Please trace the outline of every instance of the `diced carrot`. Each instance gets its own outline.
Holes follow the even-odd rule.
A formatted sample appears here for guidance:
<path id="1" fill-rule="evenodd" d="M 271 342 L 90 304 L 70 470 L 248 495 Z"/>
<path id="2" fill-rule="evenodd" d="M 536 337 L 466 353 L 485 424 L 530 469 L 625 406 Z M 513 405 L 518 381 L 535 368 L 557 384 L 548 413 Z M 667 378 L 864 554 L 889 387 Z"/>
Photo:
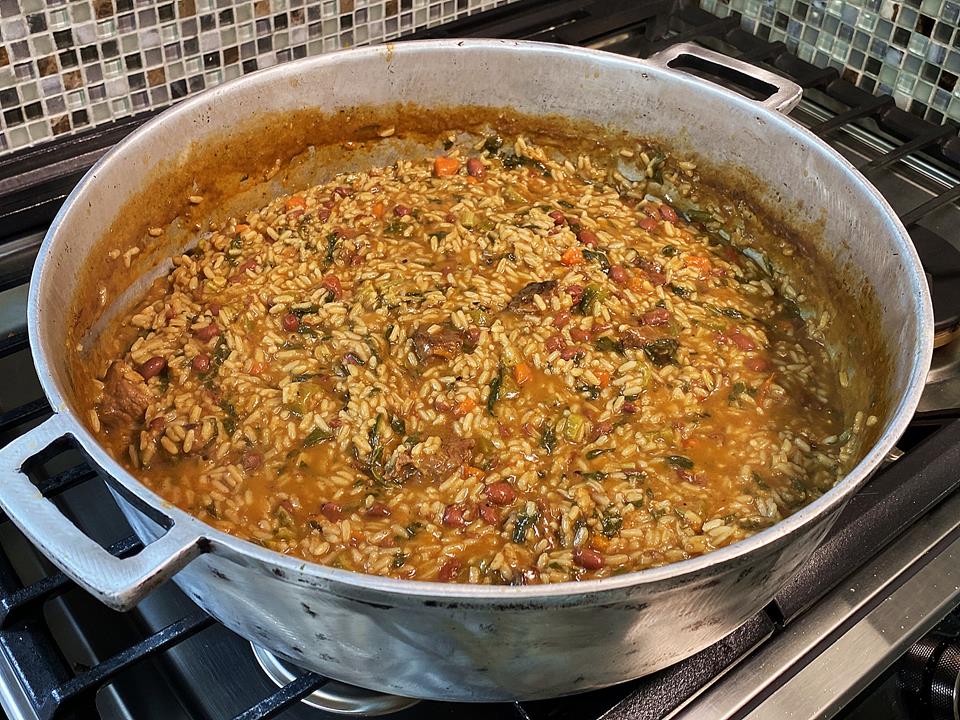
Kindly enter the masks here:
<path id="1" fill-rule="evenodd" d="M 241 233 L 245 232 L 249 230 L 249 226 L 246 224 L 240 223 L 242 224 L 237 224 L 235 228 L 237 233 Z"/>
<path id="2" fill-rule="evenodd" d="M 381 202 L 377 202 L 372 206 L 372 211 L 373 215 L 377 218 L 382 218 L 384 211 L 384 204 Z"/>
<path id="3" fill-rule="evenodd" d="M 464 466 L 463 473 L 465 479 L 479 479 L 483 478 L 485 474 L 484 471 L 479 468 L 467 465 L 468 466 Z"/>
<path id="4" fill-rule="evenodd" d="M 304 198 L 298 195 L 294 195 L 289 198 L 285 201 L 285 207 L 287 211 L 289 211 L 295 208 L 306 208 L 306 202 Z"/>
<path id="5" fill-rule="evenodd" d="M 605 371 L 601 371 L 596 374 L 601 389 L 605 388 L 609 385 L 611 377 L 609 372 Z"/>
<path id="6" fill-rule="evenodd" d="M 514 380 L 518 386 L 522 386 L 527 382 L 532 379 L 532 369 L 527 363 L 522 362 L 513 367 L 513 372 Z"/>
<path id="7" fill-rule="evenodd" d="M 251 375 L 258 376 L 265 368 L 265 364 L 260 362 L 254 362 L 251 367 L 250 372 Z"/>
<path id="8" fill-rule="evenodd" d="M 561 263 L 566 266 L 570 266 L 583 264 L 584 258 L 580 248 L 572 247 L 563 252 L 561 259 Z"/>
<path id="9" fill-rule="evenodd" d="M 468 175 L 466 178 L 466 182 L 469 184 L 478 184 L 480 180 L 476 177 Z"/>
<path id="10" fill-rule="evenodd" d="M 712 266 L 708 258 L 693 255 L 686 258 L 685 263 L 688 267 L 692 267 L 696 269 L 701 276 L 704 276 L 710 272 Z"/>
<path id="11" fill-rule="evenodd" d="M 456 158 L 445 156 L 436 156 L 434 163 L 434 174 L 438 177 L 445 177 L 455 175 L 459 169 L 461 162 Z"/>
<path id="12" fill-rule="evenodd" d="M 477 407 L 476 403 L 473 399 L 468 397 L 462 400 L 453 407 L 453 412 L 456 417 L 463 417 Z"/>
<path id="13" fill-rule="evenodd" d="M 601 535 L 597 535 L 591 538 L 591 543 L 593 547 L 602 552 L 606 550 L 609 545 L 609 540 Z"/>

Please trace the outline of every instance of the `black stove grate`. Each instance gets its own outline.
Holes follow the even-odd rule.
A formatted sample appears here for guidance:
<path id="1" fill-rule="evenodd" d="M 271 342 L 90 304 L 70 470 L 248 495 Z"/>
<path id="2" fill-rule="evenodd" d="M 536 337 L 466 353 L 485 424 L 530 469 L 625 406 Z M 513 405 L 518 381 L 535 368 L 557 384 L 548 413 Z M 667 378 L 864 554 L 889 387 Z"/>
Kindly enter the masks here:
<path id="1" fill-rule="evenodd" d="M 936 125 L 897 109 L 890 96 L 874 96 L 844 80 L 834 70 L 817 68 L 789 54 L 782 43 L 771 43 L 740 30 L 738 15 L 720 19 L 690 4 L 660 1 L 523 1 L 414 35 L 418 38 L 472 36 L 523 38 L 597 47 L 642 58 L 677 41 L 693 41 L 787 75 L 805 88 L 805 95 L 822 113 L 802 108 L 793 116 L 835 144 L 856 143 L 860 128 L 883 140 L 859 166 L 876 183 L 894 171 L 922 179 L 927 193 L 907 207 L 896 207 L 917 243 L 933 281 L 938 330 L 953 330 L 960 322 L 959 253 L 944 238 L 936 217 L 960 197 L 960 142 L 955 125 Z M 960 485 L 953 470 L 960 459 L 960 422 L 954 413 L 942 413 L 913 435 L 928 434 L 900 461 L 879 475 L 849 504 L 836 528 L 803 571 L 764 611 L 726 639 L 682 663 L 638 681 L 560 700 L 477 706 L 422 703 L 396 717 L 440 718 L 507 717 L 530 720 L 597 717 L 643 719 L 664 717 L 796 617 L 865 560 L 862 548 L 879 550 Z M 45 607 L 57 597 L 80 593 L 69 580 L 52 569 L 24 583 L 13 561 L 18 551 L 8 519 L 0 517 L 0 650 L 15 674 L 0 681 L 18 688 L 36 717 L 43 719 L 96 716 L 96 693 L 122 675 L 219 625 L 196 608 L 156 630 L 138 628 L 128 642 L 94 666 L 79 666 L 58 647 Z M 0 241 L 0 291 L 24 285 L 40 236 L 74 183 L 97 157 L 148 118 L 139 116 L 0 160 Z M 47 457 L 30 472 L 42 494 L 58 499 L 83 486 L 103 482 L 95 471 L 67 450 L 60 459 Z M 232 715 L 246 720 L 276 717 L 328 681 L 312 673 L 305 673 Z M 0 438 L 10 439 L 50 413 L 49 405 L 41 397 L 0 413 Z M 28 350 L 26 331 L 21 329 L 0 340 L 0 361 Z M 134 554 L 141 548 L 140 540 L 131 535 L 104 544 L 116 555 Z M 124 616 L 101 609 L 98 617 L 121 621 Z M 65 468 L 49 471 L 59 459 Z"/>

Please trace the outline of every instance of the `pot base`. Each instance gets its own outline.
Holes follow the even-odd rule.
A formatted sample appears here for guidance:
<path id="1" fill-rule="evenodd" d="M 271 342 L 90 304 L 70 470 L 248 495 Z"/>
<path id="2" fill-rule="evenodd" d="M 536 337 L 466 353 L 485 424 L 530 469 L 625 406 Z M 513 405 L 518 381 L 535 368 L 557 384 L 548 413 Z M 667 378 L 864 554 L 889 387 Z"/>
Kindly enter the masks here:
<path id="1" fill-rule="evenodd" d="M 384 715 L 400 711 L 419 703 L 418 699 L 385 694 L 331 680 L 300 701 L 309 706 L 332 713 L 358 717 L 370 717 Z M 264 649 L 251 643 L 254 656 L 266 675 L 281 688 L 298 677 L 293 666 Z"/>

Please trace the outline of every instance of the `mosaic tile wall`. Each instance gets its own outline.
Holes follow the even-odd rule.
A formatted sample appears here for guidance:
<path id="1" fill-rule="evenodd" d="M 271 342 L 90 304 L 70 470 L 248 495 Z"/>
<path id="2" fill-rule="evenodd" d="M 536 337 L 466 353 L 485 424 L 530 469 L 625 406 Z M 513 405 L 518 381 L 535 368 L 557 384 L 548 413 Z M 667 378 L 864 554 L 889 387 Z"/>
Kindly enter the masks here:
<path id="1" fill-rule="evenodd" d="M 510 0 L 0 0 L 0 154 L 168 103 L 240 75 L 289 60 L 356 45 L 376 43 L 501 4 Z"/>
<path id="2" fill-rule="evenodd" d="M 893 94 L 898 106 L 939 123 L 945 118 L 960 120 L 960 14 L 960 0 L 859 0 L 852 2 L 837 0 L 699 0 L 702 8 L 723 17 L 735 11 L 742 14 L 741 23 L 745 30 L 773 41 L 782 41 L 801 58 L 816 65 L 836 67 L 850 81 L 872 92 Z"/>

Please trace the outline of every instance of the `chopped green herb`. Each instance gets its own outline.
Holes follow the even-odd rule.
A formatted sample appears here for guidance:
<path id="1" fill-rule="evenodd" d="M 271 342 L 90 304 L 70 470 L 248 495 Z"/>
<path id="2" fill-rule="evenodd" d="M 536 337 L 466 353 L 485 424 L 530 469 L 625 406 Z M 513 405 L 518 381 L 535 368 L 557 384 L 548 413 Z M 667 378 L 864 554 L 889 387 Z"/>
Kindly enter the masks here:
<path id="1" fill-rule="evenodd" d="M 548 454 L 552 454 L 556 446 L 557 439 L 555 430 L 552 425 L 546 424 L 541 433 L 540 445 L 546 450 Z"/>
<path id="2" fill-rule="evenodd" d="M 658 367 L 676 363 L 676 353 L 679 347 L 679 343 L 675 340 L 671 338 L 661 338 L 648 343 L 643 346 L 644 352 L 654 365 Z"/>
<path id="3" fill-rule="evenodd" d="M 489 387 L 490 388 L 487 402 L 487 410 L 490 415 L 495 415 L 494 407 L 499 398 L 500 392 L 503 384 L 504 374 L 504 366 L 500 364 L 497 375 L 491 380 Z"/>
<path id="4" fill-rule="evenodd" d="M 585 454 L 586 460 L 592 460 L 606 453 L 612 452 L 612 449 L 608 448 L 600 448 L 598 449 L 590 450 Z"/>
<path id="5" fill-rule="evenodd" d="M 308 434 L 303 443 L 303 447 L 304 449 L 312 447 L 332 438 L 333 434 L 318 427 L 313 430 Z"/>
<path id="6" fill-rule="evenodd" d="M 669 455 L 664 457 L 667 463 L 674 467 L 689 470 L 694 467 L 694 462 L 687 457 L 680 455 Z"/>
<path id="7" fill-rule="evenodd" d="M 304 316 L 310 314 L 314 314 L 319 311 L 319 307 L 316 305 L 308 305 L 308 306 L 296 308 L 292 308 L 290 311 L 292 314 L 302 318 Z"/>
<path id="8" fill-rule="evenodd" d="M 597 400 L 601 395 L 601 389 L 599 386 L 583 383 L 581 383 L 575 387 L 576 391 L 585 394 L 591 400 Z"/>
<path id="9" fill-rule="evenodd" d="M 403 567 L 406 562 L 408 557 L 404 552 L 398 551 L 394 556 L 391 564 L 392 568 L 397 569 Z"/>
<path id="10" fill-rule="evenodd" d="M 335 252 L 340 239 L 339 233 L 333 232 L 328 234 L 326 239 L 327 243 L 326 260 L 327 264 L 332 264 L 335 259 Z"/>
<path id="11" fill-rule="evenodd" d="M 620 532 L 623 522 L 622 518 L 618 515 L 610 514 L 604 516 L 601 521 L 601 531 L 604 536 L 608 538 L 612 538 Z"/>
<path id="12" fill-rule="evenodd" d="M 691 296 L 693 292 L 691 289 L 680 286 L 671 283 L 667 285 L 673 293 L 682 298 L 687 298 Z"/>
<path id="13" fill-rule="evenodd" d="M 594 284 L 589 284 L 584 289 L 580 300 L 576 306 L 576 312 L 584 316 L 592 315 L 594 306 L 597 300 L 601 298 L 600 288 Z"/>
<path id="14" fill-rule="evenodd" d="M 503 144 L 503 139 L 498 135 L 491 135 L 485 139 L 483 147 L 489 153 L 493 154 L 499 151 Z"/>
<path id="15" fill-rule="evenodd" d="M 744 319 L 745 317 L 742 312 L 734 308 L 729 307 L 725 307 L 720 309 L 720 313 L 725 316 L 735 319 Z"/>
<path id="16" fill-rule="evenodd" d="M 665 245 L 661 250 L 661 254 L 668 257 L 672 257 L 677 255 L 679 251 L 675 246 L 671 245 Z"/>
<path id="17" fill-rule="evenodd" d="M 597 339 L 594 346 L 598 351 L 607 352 L 614 352 L 621 356 L 625 354 L 625 350 L 623 342 L 620 340 L 615 340 L 608 336 L 604 336 Z"/>
<path id="18" fill-rule="evenodd" d="M 610 269 L 610 263 L 608 257 L 604 252 L 586 249 L 582 249 L 582 254 L 584 258 L 597 262 L 605 272 Z"/>
<path id="19" fill-rule="evenodd" d="M 394 433 L 400 436 L 405 435 L 405 422 L 402 418 L 390 413 L 389 420 L 390 426 Z"/>
<path id="20" fill-rule="evenodd" d="M 512 535 L 512 541 L 517 544 L 521 544 L 525 542 L 527 531 L 535 522 L 537 518 L 537 514 L 529 515 L 525 513 L 517 514 L 514 529 Z"/>
<path id="21" fill-rule="evenodd" d="M 607 478 L 607 473 L 600 471 L 585 472 L 583 471 L 577 471 L 577 474 L 586 480 L 601 481 Z"/>

